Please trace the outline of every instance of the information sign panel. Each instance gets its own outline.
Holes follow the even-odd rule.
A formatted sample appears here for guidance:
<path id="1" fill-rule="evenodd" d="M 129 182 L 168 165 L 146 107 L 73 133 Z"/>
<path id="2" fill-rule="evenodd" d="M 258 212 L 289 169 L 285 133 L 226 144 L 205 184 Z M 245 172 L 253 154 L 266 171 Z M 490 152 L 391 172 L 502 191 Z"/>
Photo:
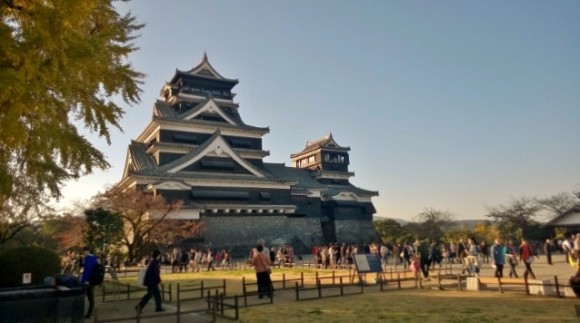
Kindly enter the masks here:
<path id="1" fill-rule="evenodd" d="M 382 272 L 382 269 L 379 258 L 374 254 L 355 254 L 354 257 L 355 263 L 358 273 L 369 273 L 373 272 L 378 273 Z"/>

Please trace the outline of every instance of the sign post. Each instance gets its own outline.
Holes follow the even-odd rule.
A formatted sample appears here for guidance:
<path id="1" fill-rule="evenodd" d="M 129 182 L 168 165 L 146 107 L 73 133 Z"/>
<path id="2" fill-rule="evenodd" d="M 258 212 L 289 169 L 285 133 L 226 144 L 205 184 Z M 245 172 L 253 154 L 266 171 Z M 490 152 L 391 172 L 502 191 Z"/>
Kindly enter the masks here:
<path id="1" fill-rule="evenodd" d="M 23 273 L 22 280 L 22 284 L 24 285 L 28 284 L 31 284 L 31 273 Z"/>
<path id="2" fill-rule="evenodd" d="M 358 274 L 360 283 L 363 284 L 364 282 L 361 274 L 370 273 L 377 273 L 377 278 L 379 278 L 382 273 L 382 267 L 378 258 L 375 254 L 355 254 L 354 257 L 356 271 Z M 353 271 L 353 279 L 355 274 Z"/>

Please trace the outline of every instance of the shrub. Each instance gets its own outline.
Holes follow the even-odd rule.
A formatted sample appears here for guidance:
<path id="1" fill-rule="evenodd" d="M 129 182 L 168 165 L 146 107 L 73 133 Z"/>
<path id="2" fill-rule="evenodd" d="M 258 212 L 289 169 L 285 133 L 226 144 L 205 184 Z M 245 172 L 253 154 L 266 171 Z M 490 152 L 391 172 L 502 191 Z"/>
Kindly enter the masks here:
<path id="1" fill-rule="evenodd" d="M 21 247 L 9 250 L 0 255 L 0 287 L 10 287 L 21 286 L 23 273 L 31 273 L 31 285 L 38 285 L 42 283 L 43 279 L 47 276 L 53 276 L 60 272 L 60 260 L 58 256 L 54 251 L 40 247 Z"/>

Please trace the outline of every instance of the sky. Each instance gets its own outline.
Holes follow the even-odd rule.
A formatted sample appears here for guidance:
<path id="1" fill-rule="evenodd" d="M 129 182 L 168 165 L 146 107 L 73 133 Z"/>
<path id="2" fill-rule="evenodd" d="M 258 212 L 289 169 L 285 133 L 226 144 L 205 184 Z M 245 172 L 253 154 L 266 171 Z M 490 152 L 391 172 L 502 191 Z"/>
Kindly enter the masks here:
<path id="1" fill-rule="evenodd" d="M 450 211 L 457 219 L 484 219 L 488 207 L 508 204 L 512 199 L 522 197 L 544 197 L 580 188 L 580 1 L 345 1 L 341 0 L 295 1 L 166 1 L 133 1 L 118 4 L 120 12 L 130 11 L 145 25 L 135 43 L 140 49 L 128 57 L 131 64 L 146 75 L 140 104 L 127 107 L 121 123 L 124 132 L 114 130 L 110 147 L 101 139 L 89 134 L 90 140 L 104 153 L 113 167 L 65 184 L 60 206 L 87 199 L 119 181 L 122 175 L 128 146 L 151 121 L 153 105 L 164 83 L 170 80 L 176 69 L 188 70 L 197 65 L 206 52 L 212 66 L 225 77 L 240 80 L 234 90 L 240 113 L 245 123 L 256 126 L 269 126 L 271 131 L 263 137 L 263 147 L 271 153 L 264 161 L 290 163 L 290 154 L 301 151 L 308 142 L 331 133 L 339 145 L 351 147 L 349 170 L 356 173 L 350 182 L 359 187 L 380 192 L 373 200 L 378 216 L 411 220 L 426 208 Z"/>

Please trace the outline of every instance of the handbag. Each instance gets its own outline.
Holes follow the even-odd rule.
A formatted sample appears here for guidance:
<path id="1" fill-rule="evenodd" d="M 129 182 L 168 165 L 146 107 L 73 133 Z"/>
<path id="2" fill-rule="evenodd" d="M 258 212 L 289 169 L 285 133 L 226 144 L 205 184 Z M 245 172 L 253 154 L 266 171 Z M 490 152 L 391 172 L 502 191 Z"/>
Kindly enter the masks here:
<path id="1" fill-rule="evenodd" d="M 143 287 L 145 287 L 145 278 L 148 267 L 147 265 L 146 267 L 142 269 L 138 272 L 137 281 L 137 285 Z"/>
<path id="2" fill-rule="evenodd" d="M 534 263 L 533 262 L 535 258 L 534 256 L 530 256 L 529 258 L 524 261 L 528 264 Z"/>

